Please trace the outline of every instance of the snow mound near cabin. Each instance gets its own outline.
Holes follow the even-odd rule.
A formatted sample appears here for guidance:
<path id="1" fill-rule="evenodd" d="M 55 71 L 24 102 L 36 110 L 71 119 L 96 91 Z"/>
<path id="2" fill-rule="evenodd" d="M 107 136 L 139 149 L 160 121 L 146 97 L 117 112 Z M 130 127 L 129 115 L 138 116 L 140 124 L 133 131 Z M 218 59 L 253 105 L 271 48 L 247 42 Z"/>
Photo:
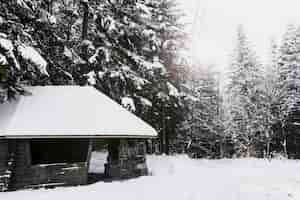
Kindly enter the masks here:
<path id="1" fill-rule="evenodd" d="M 289 160 L 272 160 L 271 162 L 261 159 L 238 159 L 208 160 L 194 160 L 190 159 L 186 156 L 148 156 L 148 163 L 152 176 L 142 177 L 125 181 L 107 183 L 99 182 L 95 184 L 87 186 L 75 187 L 59 188 L 51 190 L 31 190 L 6 193 L 0 193 L 0 199 L 11 200 L 42 200 L 65 199 L 80 200 L 84 199 L 93 200 L 103 199 L 116 200 L 173 200 L 300 200 L 300 162 Z M 94 161 L 103 159 L 103 153 L 93 153 Z"/>

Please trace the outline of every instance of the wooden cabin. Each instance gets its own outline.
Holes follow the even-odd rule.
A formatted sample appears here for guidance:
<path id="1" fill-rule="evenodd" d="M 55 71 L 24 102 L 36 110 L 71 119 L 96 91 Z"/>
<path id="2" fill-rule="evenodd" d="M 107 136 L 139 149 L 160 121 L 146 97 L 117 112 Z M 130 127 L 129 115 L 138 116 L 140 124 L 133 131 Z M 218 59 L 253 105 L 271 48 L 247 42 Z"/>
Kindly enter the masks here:
<path id="1" fill-rule="evenodd" d="M 107 176 L 113 179 L 128 178 L 147 174 L 147 170 L 143 140 L 157 136 L 156 131 L 146 123 L 97 90 L 91 87 L 69 86 L 40 86 L 26 88 L 32 95 L 22 96 L 15 100 L 0 105 L 0 191 L 5 191 L 30 188 L 81 185 L 87 184 L 88 172 L 92 147 L 92 141 L 97 139 L 106 140 L 108 144 L 108 157 L 105 170 Z"/>

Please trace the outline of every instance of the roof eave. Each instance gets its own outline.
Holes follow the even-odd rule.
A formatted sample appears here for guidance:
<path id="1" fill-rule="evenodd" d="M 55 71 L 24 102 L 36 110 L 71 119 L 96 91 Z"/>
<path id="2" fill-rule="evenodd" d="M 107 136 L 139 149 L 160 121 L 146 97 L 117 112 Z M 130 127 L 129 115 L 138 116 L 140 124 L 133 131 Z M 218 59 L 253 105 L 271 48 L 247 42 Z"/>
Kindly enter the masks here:
<path id="1" fill-rule="evenodd" d="M 4 135 L 0 136 L 0 139 L 87 139 L 85 138 L 94 139 L 154 139 L 158 137 L 156 134 L 156 136 L 152 135 L 12 135 L 6 136 Z"/>

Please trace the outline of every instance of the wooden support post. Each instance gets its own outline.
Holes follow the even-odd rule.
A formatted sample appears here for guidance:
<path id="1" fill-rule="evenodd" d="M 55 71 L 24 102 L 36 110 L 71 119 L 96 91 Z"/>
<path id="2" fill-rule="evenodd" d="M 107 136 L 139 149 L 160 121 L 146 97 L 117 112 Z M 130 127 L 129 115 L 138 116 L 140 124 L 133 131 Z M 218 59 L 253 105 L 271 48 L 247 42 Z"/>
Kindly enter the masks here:
<path id="1" fill-rule="evenodd" d="M 87 170 L 89 170 L 90 162 L 92 154 L 93 143 L 93 139 L 89 139 L 89 141 L 88 150 L 86 164 L 87 162 Z"/>
<path id="2" fill-rule="evenodd" d="M 15 167 L 16 163 L 15 161 L 16 157 L 17 145 L 17 141 L 15 140 L 9 140 L 8 143 L 8 153 L 7 174 L 8 178 L 7 185 L 7 190 L 10 191 L 14 189 L 13 185 L 13 181 L 15 170 L 14 172 L 16 165 Z"/>

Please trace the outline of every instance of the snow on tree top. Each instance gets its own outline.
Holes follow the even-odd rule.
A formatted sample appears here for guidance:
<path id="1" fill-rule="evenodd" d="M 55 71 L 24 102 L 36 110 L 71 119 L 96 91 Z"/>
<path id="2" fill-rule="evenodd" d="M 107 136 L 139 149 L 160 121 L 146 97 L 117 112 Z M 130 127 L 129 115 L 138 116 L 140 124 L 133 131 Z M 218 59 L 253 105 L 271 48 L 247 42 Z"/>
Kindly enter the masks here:
<path id="1" fill-rule="evenodd" d="M 7 65 L 8 63 L 6 57 L 4 55 L 0 54 L 0 65 Z"/>
<path id="2" fill-rule="evenodd" d="M 94 71 L 92 71 L 87 74 L 86 75 L 88 78 L 88 80 L 87 80 L 90 85 L 96 85 L 96 77 L 95 79 L 96 75 Z"/>
<path id="3" fill-rule="evenodd" d="M 168 82 L 167 84 L 169 92 L 170 95 L 176 97 L 180 96 L 179 95 L 179 93 L 177 89 L 177 88 L 170 83 Z"/>
<path id="4" fill-rule="evenodd" d="M 13 45 L 12 41 L 7 39 L 3 38 L 0 37 L 0 49 L 2 49 L 7 52 L 13 51 L 14 48 Z"/>
<path id="5" fill-rule="evenodd" d="M 36 51 L 33 47 L 24 45 L 19 45 L 18 47 L 18 51 L 23 59 L 28 61 L 35 65 L 39 70 L 42 74 L 47 75 L 48 75 L 47 68 L 46 70 L 47 64 L 47 63 L 45 59 L 40 55 L 38 51 Z"/>
<path id="6" fill-rule="evenodd" d="M 131 111 L 135 112 L 136 108 L 135 107 L 134 100 L 132 98 L 128 97 L 123 97 L 121 101 L 122 105 L 127 109 Z"/>
<path id="7" fill-rule="evenodd" d="M 152 102 L 149 100 L 143 97 L 140 97 L 140 99 L 141 103 L 145 106 L 152 107 Z"/>
<path id="8" fill-rule="evenodd" d="M 100 47 L 98 49 L 97 47 L 95 54 L 89 58 L 88 62 L 92 64 L 96 63 L 98 57 L 103 57 L 101 58 L 105 60 L 105 62 L 109 62 L 110 60 L 110 55 L 109 51 L 106 48 Z"/>
<path id="9" fill-rule="evenodd" d="M 144 37 L 151 38 L 155 37 L 156 33 L 151 29 L 145 29 L 145 31 L 144 29 L 142 33 Z"/>
<path id="10" fill-rule="evenodd" d="M 125 137 L 144 138 L 157 136 L 157 132 L 152 127 L 111 99 L 92 87 L 70 86 L 38 86 L 25 88 L 33 95 L 17 97 L 19 98 L 11 102 L 7 102 L 0 105 L 0 137 L 14 138 L 67 137 Z M 129 98 L 125 100 L 128 102 Z"/>
<path id="11" fill-rule="evenodd" d="M 57 24 L 57 20 L 55 16 L 51 15 L 50 17 L 49 15 L 49 20 L 50 24 Z"/>
<path id="12" fill-rule="evenodd" d="M 10 64 L 14 67 L 18 69 L 20 69 L 20 66 L 18 62 L 15 57 L 13 50 L 14 50 L 14 46 L 11 40 L 4 38 L 0 37 L 0 51 L 4 54 L 5 58 L 5 59 L 3 60 L 8 61 L 9 58 L 12 61 L 8 64 Z"/>
<path id="13" fill-rule="evenodd" d="M 192 95 L 188 94 L 189 95 L 185 95 L 185 98 L 193 102 L 199 102 L 200 100 L 200 99 Z"/>
<path id="14" fill-rule="evenodd" d="M 142 16 L 146 18 L 150 18 L 152 14 L 152 11 L 151 13 L 150 8 L 145 5 L 141 3 L 136 3 L 137 9 L 141 10 L 143 12 Z"/>
<path id="15" fill-rule="evenodd" d="M 27 3 L 32 4 L 32 2 L 33 1 L 23 0 L 18 0 L 16 1 L 18 5 L 26 9 L 31 10 L 31 9 L 28 5 Z M 34 5 L 30 5 L 32 6 Z"/>

